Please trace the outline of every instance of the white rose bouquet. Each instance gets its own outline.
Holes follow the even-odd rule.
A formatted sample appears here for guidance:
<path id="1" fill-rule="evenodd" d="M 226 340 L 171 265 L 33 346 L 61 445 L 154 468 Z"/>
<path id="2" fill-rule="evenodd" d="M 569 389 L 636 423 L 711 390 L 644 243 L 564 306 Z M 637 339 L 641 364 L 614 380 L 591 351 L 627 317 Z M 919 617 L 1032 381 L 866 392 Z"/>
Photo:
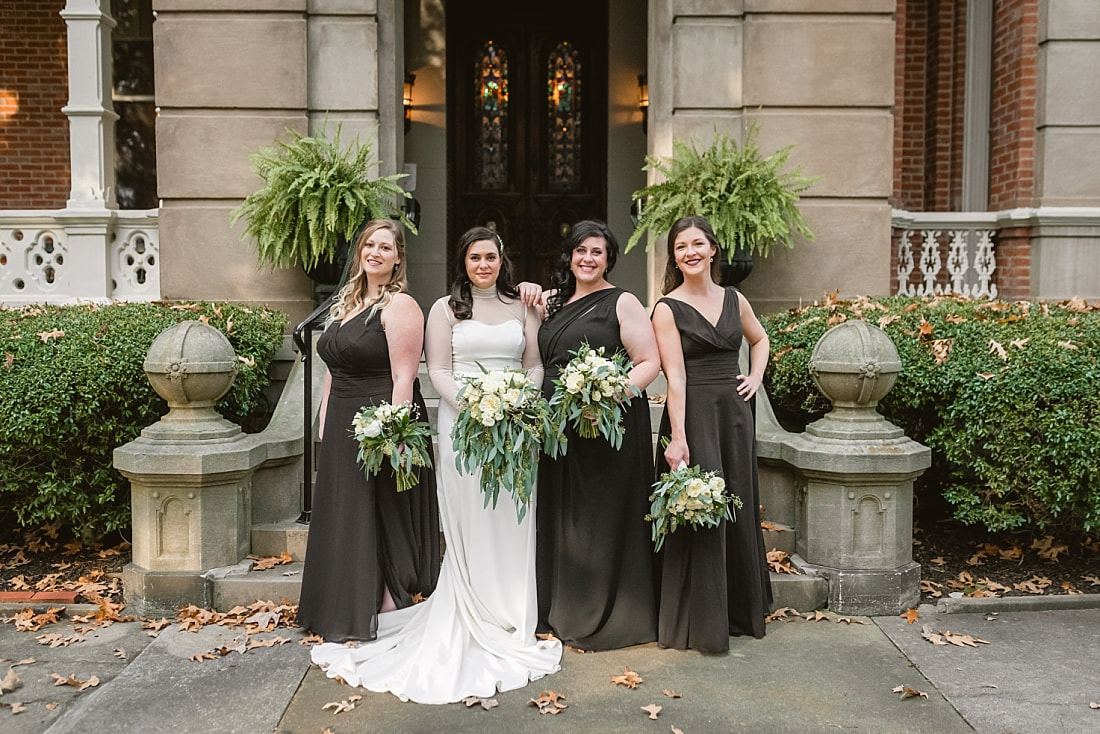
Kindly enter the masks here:
<path id="1" fill-rule="evenodd" d="M 428 449 L 428 441 L 433 432 L 427 422 L 419 421 L 419 409 L 407 401 L 399 405 L 394 405 L 384 402 L 372 407 L 364 407 L 353 417 L 352 432 L 360 447 L 357 460 L 362 463 L 367 475 L 377 474 L 387 458 L 396 478 L 398 492 L 406 491 L 420 482 L 416 467 L 431 467 L 431 461 Z"/>
<path id="2" fill-rule="evenodd" d="M 468 378 L 457 395 L 458 413 L 451 433 L 457 470 L 472 474 L 479 466 L 481 470 L 480 482 L 486 508 L 491 501 L 494 509 L 502 486 L 512 493 L 520 522 L 525 515 L 537 474 L 538 453 L 546 446 L 556 450 L 559 432 L 547 402 L 540 390 L 521 370 L 485 371 L 482 376 Z"/>
<path id="3" fill-rule="evenodd" d="M 622 350 L 609 358 L 604 356 L 604 348 L 593 349 L 585 342 L 575 351 L 570 351 L 573 357 L 553 382 L 555 387 L 549 406 L 556 411 L 560 425 L 570 422 L 581 438 L 593 438 L 600 434 L 616 448 L 620 450 L 625 430 L 623 424 L 623 403 L 640 394 L 639 390 L 629 382 L 627 375 L 634 365 Z M 566 448 L 565 441 L 559 441 L 559 450 L 564 455 Z"/>
<path id="4" fill-rule="evenodd" d="M 733 521 L 735 516 L 732 507 L 742 508 L 741 498 L 725 493 L 725 482 L 718 472 L 703 472 L 698 465 L 689 468 L 683 462 L 678 469 L 665 472 L 653 486 L 654 492 L 650 495 L 651 507 L 645 519 L 652 523 L 652 538 L 655 542 L 655 550 L 660 550 L 665 537 L 681 526 L 704 527 L 717 527 L 723 518 Z"/>

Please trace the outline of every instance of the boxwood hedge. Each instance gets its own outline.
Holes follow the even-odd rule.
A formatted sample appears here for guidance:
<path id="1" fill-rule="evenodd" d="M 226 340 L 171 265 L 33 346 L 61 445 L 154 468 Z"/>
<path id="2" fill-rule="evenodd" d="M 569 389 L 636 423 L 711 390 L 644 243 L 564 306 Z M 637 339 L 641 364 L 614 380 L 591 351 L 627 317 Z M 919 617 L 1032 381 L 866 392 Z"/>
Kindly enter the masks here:
<path id="1" fill-rule="evenodd" d="M 946 508 L 959 520 L 995 531 L 1020 528 L 1097 532 L 1100 522 L 1100 302 L 1091 305 L 1079 298 L 1057 303 L 1024 301 L 1010 302 L 942 297 L 838 300 L 834 295 L 813 306 L 772 314 L 761 318 L 771 338 L 772 360 L 764 380 L 779 421 L 789 430 L 800 430 L 832 407 L 816 390 L 807 368 L 814 345 L 828 327 L 849 319 L 862 319 L 882 327 L 895 343 L 904 368 L 894 388 L 878 406 L 884 416 L 933 450 L 933 467 L 916 482 L 919 509 Z"/>
<path id="2" fill-rule="evenodd" d="M 0 311 L 0 506 L 14 512 L 22 525 L 59 521 L 78 535 L 93 537 L 130 524 L 129 485 L 112 466 L 113 449 L 130 441 L 167 411 L 167 405 L 152 389 L 142 369 L 149 345 L 163 329 L 188 319 L 203 320 L 226 334 L 241 362 L 233 386 L 217 407 L 227 418 L 248 426 L 250 417 L 264 412 L 262 390 L 268 384 L 267 367 L 282 341 L 288 318 L 280 311 L 234 304 L 197 302 L 25 307 Z"/>

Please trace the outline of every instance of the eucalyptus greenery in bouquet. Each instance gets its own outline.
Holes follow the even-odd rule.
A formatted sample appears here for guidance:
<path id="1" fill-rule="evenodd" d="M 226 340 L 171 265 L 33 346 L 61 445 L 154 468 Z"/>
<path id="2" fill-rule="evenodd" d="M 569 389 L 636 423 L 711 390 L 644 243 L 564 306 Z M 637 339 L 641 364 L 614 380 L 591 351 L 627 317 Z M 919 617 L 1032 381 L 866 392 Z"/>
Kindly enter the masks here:
<path id="1" fill-rule="evenodd" d="M 372 219 L 396 218 L 415 235 L 417 228 L 398 204 L 411 196 L 396 183 L 407 175 L 403 173 L 373 178 L 368 174 L 374 163 L 372 142 L 360 143 L 358 138 L 348 145 L 340 143 L 341 128 L 338 124 L 334 138 L 327 138 L 323 130 L 315 136 L 306 136 L 288 127 L 289 142 L 278 140 L 274 147 L 264 147 L 249 156 L 252 167 L 265 183 L 229 213 L 231 225 L 242 218 L 247 222 L 240 239 L 253 238 L 260 262 L 279 267 L 301 266 L 308 270 L 323 262 L 334 262 L 340 241 L 350 243 L 361 224 Z"/>
<path id="2" fill-rule="evenodd" d="M 559 377 L 553 381 L 554 389 L 549 405 L 557 414 L 559 423 L 563 425 L 568 422 L 581 438 L 593 438 L 601 434 L 616 450 L 620 449 L 625 431 L 623 423 L 623 403 L 640 394 L 640 390 L 629 382 L 628 374 L 634 365 L 627 354 L 621 350 L 611 357 L 604 356 L 605 348 L 593 349 L 586 341 L 576 350 L 569 352 L 573 357 L 562 370 Z M 564 440 L 559 442 L 558 451 L 549 455 L 565 454 L 567 446 Z"/>
<path id="3" fill-rule="evenodd" d="M 376 406 L 362 408 L 353 418 L 352 432 L 360 447 L 357 457 L 368 476 L 377 474 L 387 459 L 395 475 L 398 493 L 405 491 L 419 483 L 418 467 L 432 467 L 427 441 L 433 432 L 429 424 L 419 420 L 419 409 L 407 401 L 396 406 L 383 402 Z"/>
<path id="4" fill-rule="evenodd" d="M 735 516 L 732 507 L 741 508 L 743 503 L 738 496 L 725 493 L 726 483 L 717 471 L 703 472 L 698 465 L 689 468 L 682 462 L 677 469 L 664 472 L 653 486 L 653 492 L 650 496 L 651 508 L 645 519 L 652 523 L 652 538 L 655 543 L 655 550 L 660 550 L 666 536 L 683 526 L 690 526 L 694 529 L 719 526 L 722 519 L 733 521 Z"/>
<path id="5" fill-rule="evenodd" d="M 458 412 L 451 435 L 456 454 L 455 463 L 458 470 L 470 474 L 480 467 L 480 484 L 486 508 L 491 501 L 495 509 L 501 488 L 512 493 L 519 521 L 523 521 L 537 475 L 539 453 L 546 447 L 556 450 L 560 427 L 554 423 L 548 403 L 539 389 L 522 370 L 485 371 L 482 376 L 467 378 L 457 396 Z"/>

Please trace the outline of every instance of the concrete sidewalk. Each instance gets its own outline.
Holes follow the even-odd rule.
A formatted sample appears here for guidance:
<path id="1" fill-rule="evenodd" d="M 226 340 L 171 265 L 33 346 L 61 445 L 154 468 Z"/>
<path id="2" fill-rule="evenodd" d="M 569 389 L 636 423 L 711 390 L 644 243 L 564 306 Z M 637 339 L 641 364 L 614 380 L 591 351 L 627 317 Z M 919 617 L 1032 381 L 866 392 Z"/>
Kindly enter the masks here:
<path id="1" fill-rule="evenodd" d="M 991 733 L 1100 732 L 1100 711 L 1088 705 L 1100 701 L 1100 596 L 1093 596 L 1093 608 L 998 612 L 994 602 L 969 613 L 944 614 L 927 605 L 914 625 L 899 617 L 802 619 L 770 622 L 765 640 L 733 638 L 728 656 L 663 650 L 651 645 L 598 653 L 565 652 L 560 673 L 498 696 L 496 708 L 416 705 L 339 684 L 311 665 L 299 630 L 280 629 L 254 638 L 289 637 L 287 643 L 194 663 L 189 656 L 241 643 L 241 630 L 209 626 L 194 634 L 172 625 L 152 637 L 134 621 L 86 633 L 84 641 L 53 649 L 35 641 L 40 634 L 76 635 L 68 620 L 31 634 L 0 623 L 0 659 L 36 661 L 14 667 L 22 686 L 0 696 L 0 704 L 22 703 L 26 710 L 13 716 L 11 707 L 0 708 L 0 731 L 10 734 L 119 732 L 179 734 L 369 732 L 638 732 L 700 734 L 715 732 L 986 732 Z M 547 689 L 563 694 L 569 707 L 556 716 L 542 715 L 526 702 Z M 976 646 L 934 645 L 921 637 L 925 626 L 929 632 L 967 634 L 989 641 Z M 96 675 L 100 684 L 80 692 L 76 686 L 55 686 L 51 673 L 81 681 Z M 610 682 L 627 667 L 646 680 L 633 691 Z M 362 696 L 351 711 L 336 713 L 323 706 Z M 902 699 L 892 688 L 905 686 L 928 695 Z M 662 707 L 655 721 L 641 708 L 652 704 Z M 682 694 L 671 699 L 662 690 Z"/>

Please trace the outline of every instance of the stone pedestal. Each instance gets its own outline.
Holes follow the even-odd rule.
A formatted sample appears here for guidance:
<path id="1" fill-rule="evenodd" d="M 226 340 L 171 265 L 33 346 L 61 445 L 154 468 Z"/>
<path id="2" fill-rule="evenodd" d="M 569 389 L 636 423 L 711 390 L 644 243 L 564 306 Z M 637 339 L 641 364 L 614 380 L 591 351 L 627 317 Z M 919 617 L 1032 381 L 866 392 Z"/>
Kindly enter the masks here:
<path id="1" fill-rule="evenodd" d="M 115 450 L 114 464 L 131 483 L 133 519 L 133 562 L 123 571 L 126 602 L 143 615 L 173 613 L 181 605 L 209 601 L 202 574 L 207 569 L 235 564 L 248 554 L 251 529 L 251 483 L 256 464 L 251 455 L 253 444 L 236 426 L 218 415 L 212 406 L 229 390 L 236 373 L 236 356 L 226 337 L 216 329 L 196 320 L 171 326 L 155 338 L 143 367 L 152 385 L 168 402 L 171 411 L 134 441 Z"/>
<path id="2" fill-rule="evenodd" d="M 895 348 L 885 332 L 860 320 L 841 324 L 828 331 L 816 345 L 809 365 L 816 384 L 833 403 L 835 409 L 801 433 L 784 439 L 781 457 L 798 472 L 795 508 L 797 535 L 795 563 L 805 572 L 829 579 L 829 608 L 843 614 L 897 614 L 919 602 L 920 567 L 912 559 L 912 525 L 913 481 L 931 465 L 930 449 L 904 436 L 902 431 L 877 413 L 874 406 L 892 387 L 901 368 Z"/>

